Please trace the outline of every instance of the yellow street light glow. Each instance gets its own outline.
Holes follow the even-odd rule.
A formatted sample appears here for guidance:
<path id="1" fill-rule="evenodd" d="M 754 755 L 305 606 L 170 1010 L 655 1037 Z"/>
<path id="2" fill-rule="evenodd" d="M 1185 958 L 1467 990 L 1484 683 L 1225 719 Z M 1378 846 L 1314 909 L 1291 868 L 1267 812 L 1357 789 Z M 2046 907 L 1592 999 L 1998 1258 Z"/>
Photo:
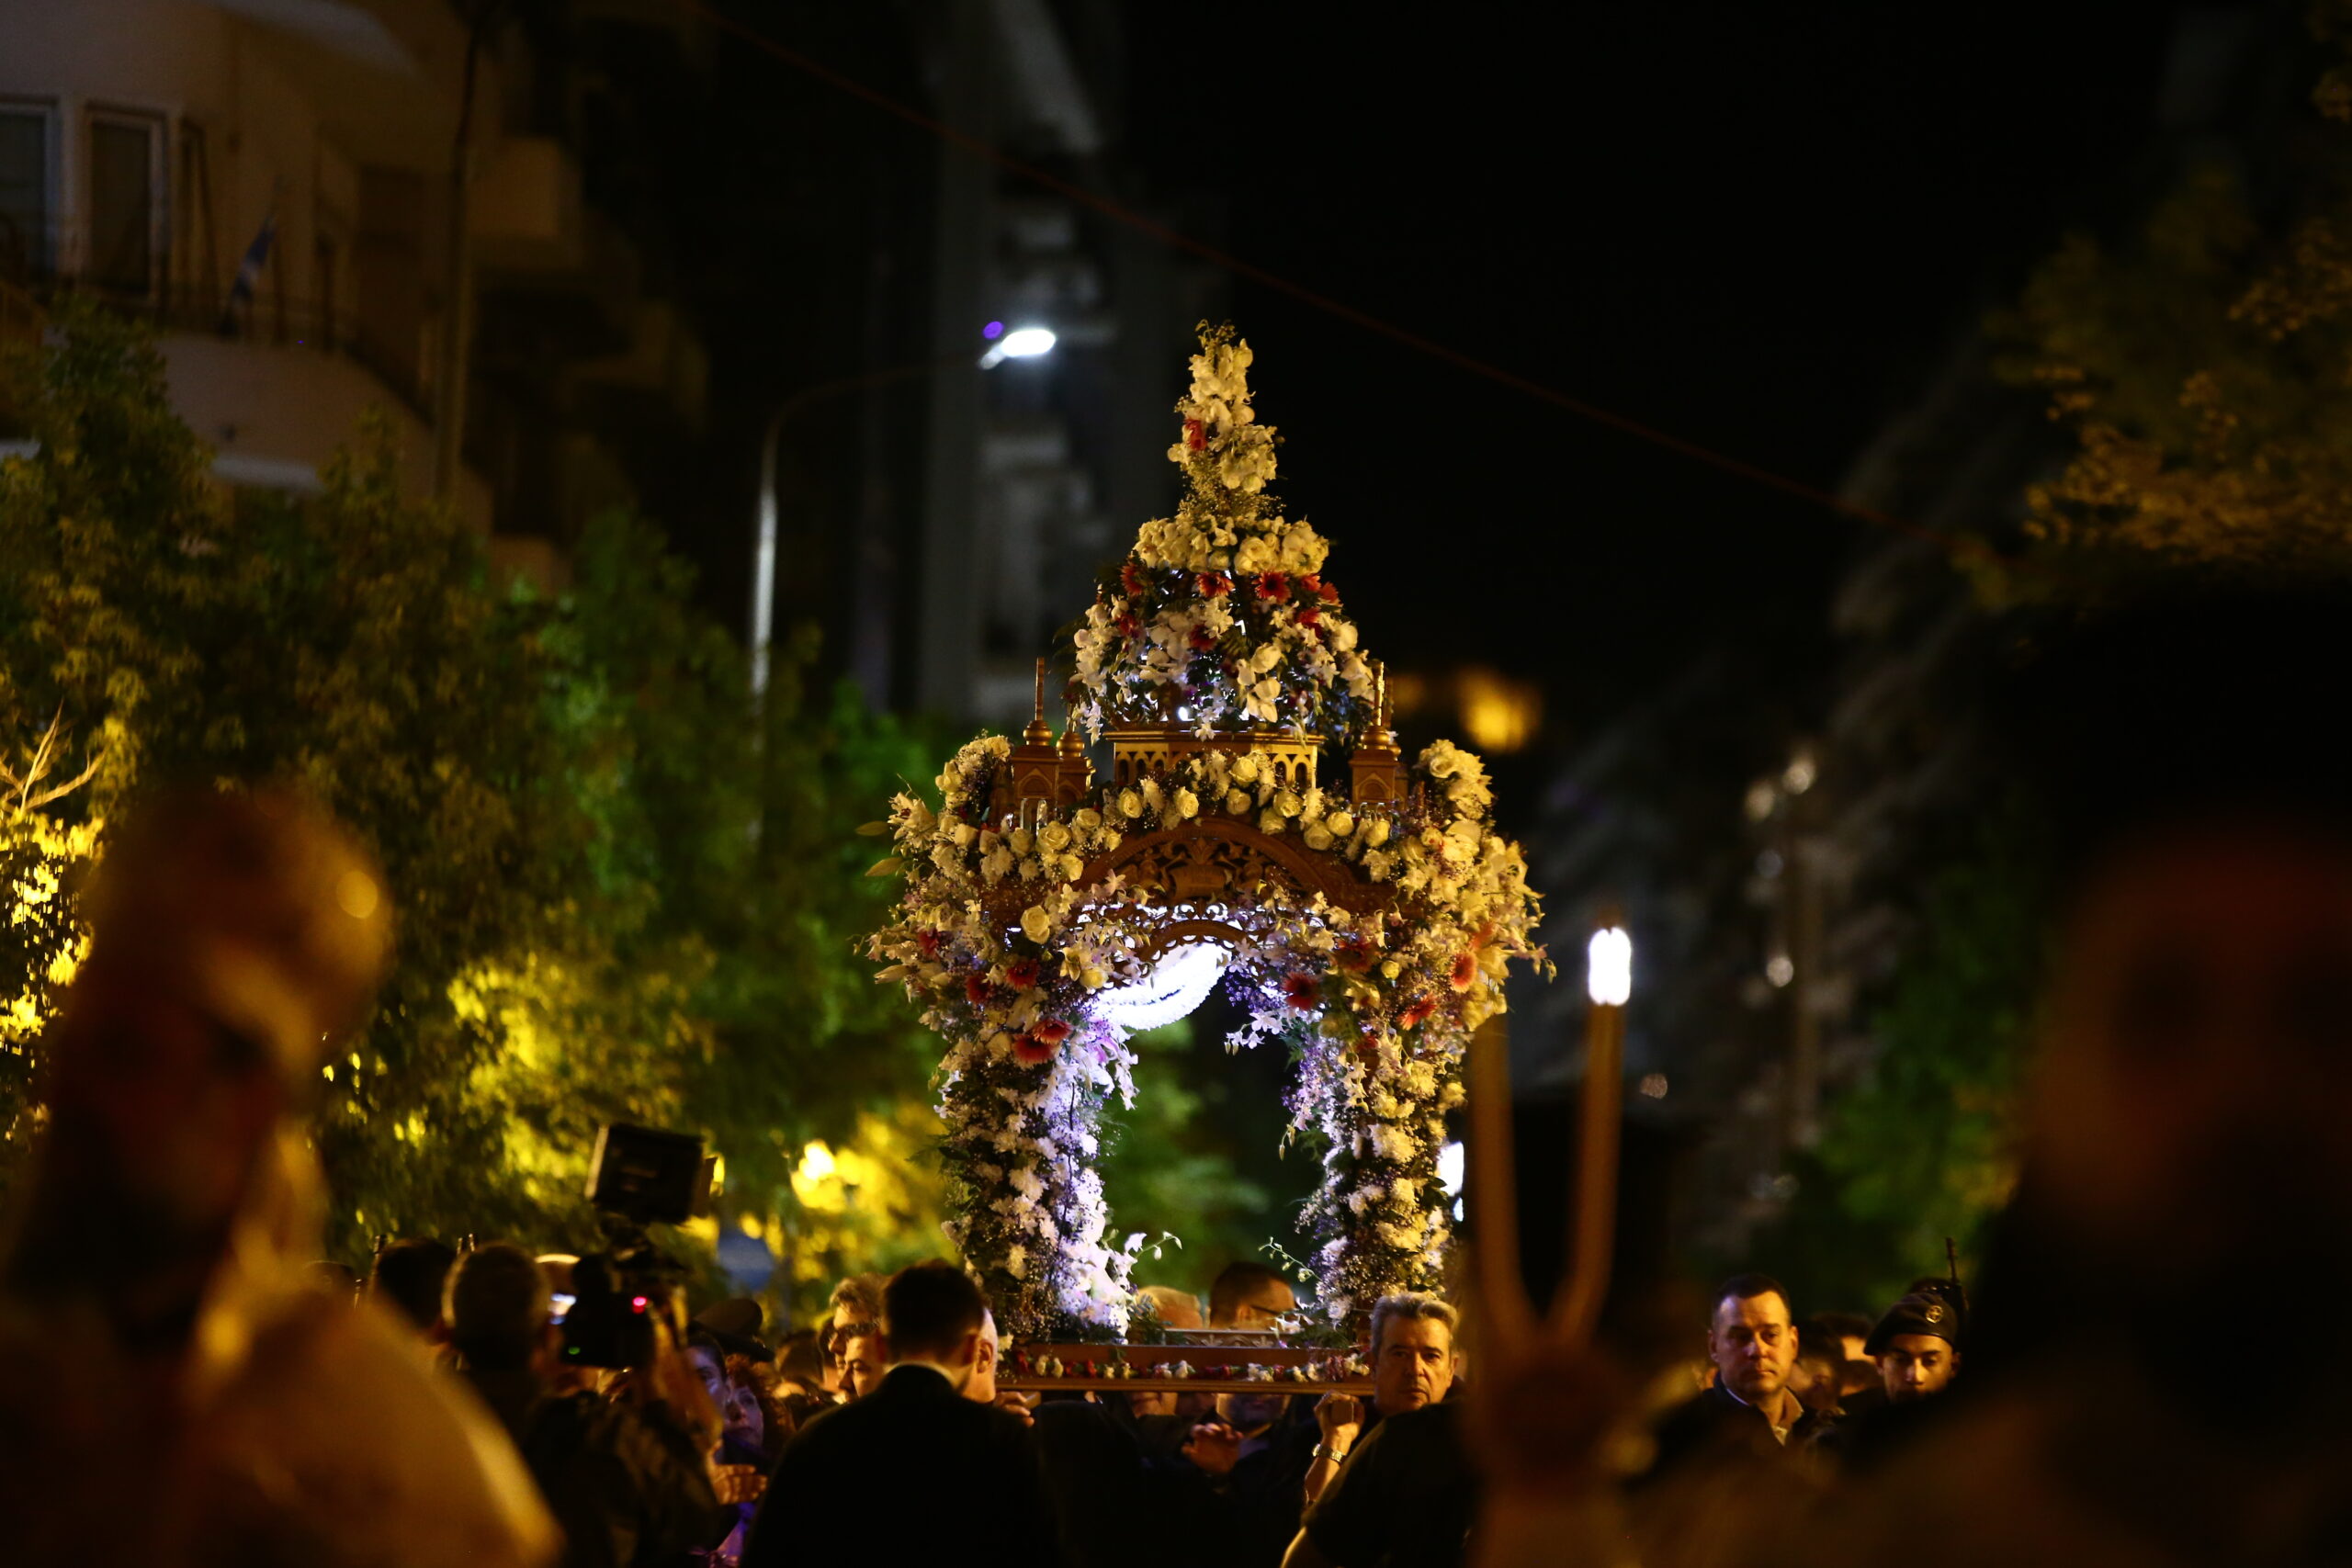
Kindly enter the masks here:
<path id="1" fill-rule="evenodd" d="M 1612 926 L 1595 931 L 1588 947 L 1588 986 L 1589 998 L 1596 1005 L 1616 1007 L 1626 1005 L 1631 994 L 1633 945 L 1628 932 L 1622 928 Z"/>
<path id="2" fill-rule="evenodd" d="M 806 1145 L 801 1162 L 794 1174 L 796 1181 L 813 1185 L 831 1179 L 836 1174 L 836 1162 L 831 1149 L 822 1141 L 814 1141 Z"/>
<path id="3" fill-rule="evenodd" d="M 1541 728 L 1543 707 L 1542 690 L 1533 683 L 1511 680 L 1491 670 L 1475 666 L 1461 671 L 1457 684 L 1461 721 L 1473 745 L 1490 755 L 1519 751 L 1532 742 Z"/>

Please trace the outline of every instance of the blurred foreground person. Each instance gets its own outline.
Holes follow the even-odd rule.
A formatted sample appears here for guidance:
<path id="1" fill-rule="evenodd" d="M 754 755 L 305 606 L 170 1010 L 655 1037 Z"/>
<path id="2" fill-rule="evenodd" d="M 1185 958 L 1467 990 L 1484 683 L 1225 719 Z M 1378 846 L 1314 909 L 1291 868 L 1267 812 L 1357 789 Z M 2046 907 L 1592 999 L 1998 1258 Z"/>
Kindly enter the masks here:
<path id="1" fill-rule="evenodd" d="M 866 1561 L 1035 1568 L 1056 1560 L 1055 1527 L 1042 1491 L 1027 1423 L 1003 1409 L 963 1397 L 980 1354 L 988 1305 L 978 1287 L 952 1265 L 931 1261 L 901 1269 L 884 1287 L 881 1313 L 891 1364 L 878 1389 L 855 1403 L 820 1416 L 793 1439 L 772 1477 L 742 1561 L 747 1568 L 789 1563 L 836 1565 Z"/>
<path id="2" fill-rule="evenodd" d="M 467 1254 L 449 1278 L 447 1316 L 460 1371 L 511 1437 L 563 1531 L 565 1568 L 646 1568 L 719 1542 L 737 1521 L 716 1495 L 707 1455 L 718 1442 L 718 1418 L 707 1404 L 691 1398 L 695 1372 L 663 1337 L 653 1366 L 626 1372 L 629 1398 L 612 1400 L 560 1386 L 562 1330 L 550 1322 L 550 1291 L 537 1260 L 518 1247 L 496 1243 Z"/>
<path id="3" fill-rule="evenodd" d="M 2020 1187 L 1984 1263 L 1960 1385 L 1917 1406 L 1934 1419 L 1899 1458 L 1801 1518 L 1741 1506 L 1712 1562 L 2035 1568 L 2041 1564 L 2335 1563 L 2352 1551 L 2352 1359 L 2308 1357 L 2290 1378 L 2231 1376 L 2214 1359 L 2252 1303 L 2335 1302 L 2352 1292 L 2352 749 L 2310 683 L 2352 668 L 2352 606 L 2340 595 L 2249 594 L 2149 604 L 2060 636 L 2019 687 L 2024 733 L 2061 871 L 2056 941 L 2025 1109 L 2027 1141 Z M 1503 1369 L 1534 1397 L 1482 1411 L 1483 1450 L 1494 1468 L 1483 1560 L 1494 1565 L 1559 1562 L 1568 1543 L 1619 1540 L 1601 1413 L 1614 1396 L 1609 1359 L 1566 1346 L 1514 1345 Z"/>
<path id="4" fill-rule="evenodd" d="M 303 1129 L 326 1049 L 363 1016 L 388 952 L 390 915 L 379 875 L 334 825 L 289 797 L 194 794 L 165 802 L 127 825 L 111 845 L 91 903 L 93 942 L 47 1040 L 49 1123 L 12 1205 L 0 1251 L 0 1520 L 8 1564 L 539 1564 L 554 1555 L 555 1533 L 511 1447 L 472 1404 L 433 1372 L 424 1348 L 384 1316 L 310 1289 L 303 1265 L 320 1252 L 320 1181 Z"/>
<path id="5" fill-rule="evenodd" d="M 1942 1419 L 1840 1521 L 1848 1558 L 1865 1561 L 1901 1537 L 1907 1562 L 2341 1562 L 2351 1544 L 2352 1361 L 2314 1357 L 2280 1379 L 2219 1375 L 2211 1358 L 2253 1303 L 2343 1300 L 2352 1289 L 2352 749 L 2305 682 L 2352 665 L 2352 606 L 2340 595 L 2248 594 L 2148 603 L 2066 639 L 2030 674 L 2021 707 L 2066 873 L 2041 1053 L 2029 1089 L 2024 1176 L 1986 1259 L 1961 1386 L 1928 1403 Z"/>

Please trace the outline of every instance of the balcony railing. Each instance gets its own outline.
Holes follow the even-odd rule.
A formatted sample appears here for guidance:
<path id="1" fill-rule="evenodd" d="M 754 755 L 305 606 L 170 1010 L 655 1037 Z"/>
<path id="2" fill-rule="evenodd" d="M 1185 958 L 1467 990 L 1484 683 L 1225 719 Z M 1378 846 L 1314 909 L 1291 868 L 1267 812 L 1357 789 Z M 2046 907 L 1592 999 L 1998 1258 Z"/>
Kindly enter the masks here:
<path id="1" fill-rule="evenodd" d="M 416 355 L 392 346 L 355 317 L 349 307 L 264 295 L 251 303 L 225 309 L 217 301 L 190 297 L 138 299 L 60 279 L 29 288 L 0 280 L 0 344 L 40 333 L 48 321 L 47 304 L 69 293 L 76 293 L 117 313 L 149 322 L 159 332 L 198 333 L 232 342 L 314 352 L 345 359 L 366 370 L 414 415 L 430 423 L 432 392 Z"/>

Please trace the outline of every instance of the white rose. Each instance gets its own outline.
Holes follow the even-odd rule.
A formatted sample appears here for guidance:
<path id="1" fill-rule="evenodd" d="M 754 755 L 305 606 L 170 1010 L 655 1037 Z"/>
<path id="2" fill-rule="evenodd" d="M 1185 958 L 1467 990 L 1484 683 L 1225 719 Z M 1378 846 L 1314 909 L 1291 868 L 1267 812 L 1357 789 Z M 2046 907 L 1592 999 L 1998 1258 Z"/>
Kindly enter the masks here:
<path id="1" fill-rule="evenodd" d="M 1231 770 L 1231 775 L 1235 782 L 1244 785 L 1256 782 L 1260 773 L 1260 762 L 1254 754 L 1244 753 L 1234 761 Z"/>
<path id="2" fill-rule="evenodd" d="M 1287 789 L 1277 789 L 1273 798 L 1272 807 L 1285 817 L 1299 817 L 1303 809 L 1303 803 L 1299 795 Z"/>
<path id="3" fill-rule="evenodd" d="M 1144 803 L 1134 789 L 1124 789 L 1117 797 L 1117 808 L 1123 817 L 1132 819 L 1140 817 Z"/>
<path id="4" fill-rule="evenodd" d="M 1284 830 L 1287 824 L 1285 817 L 1277 809 L 1270 807 L 1261 813 L 1259 821 L 1260 830 L 1270 835 L 1278 835 Z"/>
<path id="5" fill-rule="evenodd" d="M 1174 801 L 1177 815 L 1180 819 L 1191 819 L 1199 813 L 1199 801 L 1197 795 L 1189 789 L 1180 787 L 1175 793 Z"/>
<path id="6" fill-rule="evenodd" d="M 1233 555 L 1234 570 L 1246 575 L 1258 575 L 1274 570 L 1279 555 L 1272 541 L 1261 536 L 1254 536 L 1242 541 Z"/>
<path id="7" fill-rule="evenodd" d="M 1079 810 L 1073 817 L 1074 827 L 1090 833 L 1100 829 L 1104 821 L 1101 812 L 1091 807 Z"/>
<path id="8" fill-rule="evenodd" d="M 1249 813 L 1253 804 L 1252 797 L 1247 793 L 1238 788 L 1227 792 L 1225 801 L 1225 809 L 1227 814 L 1237 817 L 1244 817 Z"/>
<path id="9" fill-rule="evenodd" d="M 1390 822 L 1385 818 L 1375 817 L 1367 823 L 1364 829 L 1364 840 L 1368 847 L 1376 849 L 1388 841 L 1392 831 Z"/>
<path id="10" fill-rule="evenodd" d="M 1034 905 L 1024 909 L 1020 919 L 1022 929 L 1031 941 L 1042 945 L 1048 942 L 1052 934 L 1053 925 L 1051 918 L 1042 907 Z"/>
<path id="11" fill-rule="evenodd" d="M 1343 809 L 1332 813 L 1326 818 L 1325 825 L 1335 838 L 1343 839 L 1350 837 L 1354 833 L 1356 826 L 1355 820 L 1351 813 Z"/>
<path id="12" fill-rule="evenodd" d="M 1305 829 L 1304 840 L 1308 848 L 1320 852 L 1328 850 L 1332 846 L 1334 840 L 1332 833 L 1322 822 L 1310 823 Z"/>
<path id="13" fill-rule="evenodd" d="M 956 845 L 960 848 L 970 848 L 978 838 L 978 830 L 969 824 L 959 823 L 954 828 L 953 836 Z"/>
<path id="14" fill-rule="evenodd" d="M 1016 828 L 1008 836 L 1008 840 L 1015 855 L 1027 855 L 1033 848 L 1034 840 L 1032 833 L 1026 828 Z"/>
<path id="15" fill-rule="evenodd" d="M 1057 853 L 1067 849 L 1072 840 L 1069 829 L 1059 821 L 1048 820 L 1038 830 L 1038 840 L 1046 850 Z"/>
<path id="16" fill-rule="evenodd" d="M 1060 857 L 1058 863 L 1063 877 L 1067 880 L 1075 881 L 1082 874 L 1084 867 L 1082 860 L 1075 854 L 1065 854 Z"/>

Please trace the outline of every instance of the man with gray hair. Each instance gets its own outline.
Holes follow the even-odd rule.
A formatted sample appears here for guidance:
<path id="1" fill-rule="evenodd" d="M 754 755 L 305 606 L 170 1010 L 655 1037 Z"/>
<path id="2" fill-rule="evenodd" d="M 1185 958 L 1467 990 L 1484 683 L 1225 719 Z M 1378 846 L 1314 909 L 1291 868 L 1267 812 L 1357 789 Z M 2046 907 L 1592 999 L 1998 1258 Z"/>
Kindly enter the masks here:
<path id="1" fill-rule="evenodd" d="M 1323 1435 L 1306 1481 L 1306 1501 L 1316 1503 L 1358 1441 L 1385 1416 L 1443 1402 L 1459 1372 L 1460 1357 L 1453 1342 L 1459 1315 L 1452 1305 L 1432 1293 L 1408 1292 L 1385 1296 L 1374 1304 L 1370 1322 L 1370 1352 L 1375 1388 L 1370 1413 L 1356 1395 L 1327 1394 L 1315 1410 Z"/>
<path id="2" fill-rule="evenodd" d="M 1401 1292 L 1379 1300 L 1371 1316 L 1370 1343 L 1374 1391 L 1369 1414 L 1354 1396 L 1328 1395 L 1316 1410 L 1324 1436 L 1307 1479 L 1308 1514 L 1284 1561 L 1286 1568 L 1319 1568 L 1380 1562 L 1458 1562 L 1477 1497 L 1455 1404 L 1447 1402 L 1462 1365 L 1454 1337 L 1459 1316 L 1453 1306 L 1431 1293 Z"/>

